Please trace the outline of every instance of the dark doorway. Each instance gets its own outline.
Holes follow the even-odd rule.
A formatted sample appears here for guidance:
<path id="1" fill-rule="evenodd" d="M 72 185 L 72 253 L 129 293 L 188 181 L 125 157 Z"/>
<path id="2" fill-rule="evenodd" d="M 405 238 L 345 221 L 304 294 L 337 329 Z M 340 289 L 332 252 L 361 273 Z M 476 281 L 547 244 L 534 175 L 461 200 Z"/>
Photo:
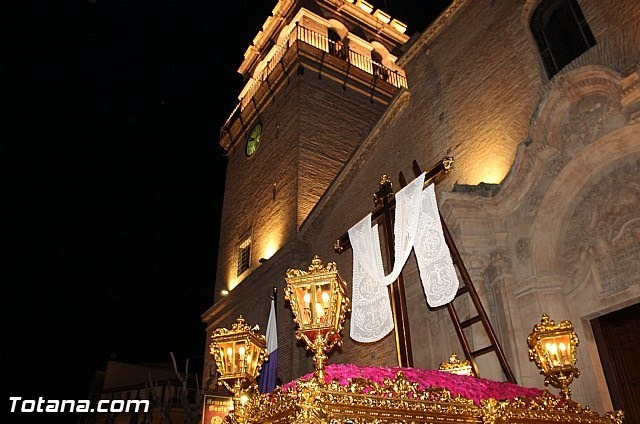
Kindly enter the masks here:
<path id="1" fill-rule="evenodd" d="M 625 414 L 625 423 L 640 423 L 640 365 L 638 361 L 640 357 L 640 303 L 592 320 L 591 323 L 614 408 L 623 410 Z"/>

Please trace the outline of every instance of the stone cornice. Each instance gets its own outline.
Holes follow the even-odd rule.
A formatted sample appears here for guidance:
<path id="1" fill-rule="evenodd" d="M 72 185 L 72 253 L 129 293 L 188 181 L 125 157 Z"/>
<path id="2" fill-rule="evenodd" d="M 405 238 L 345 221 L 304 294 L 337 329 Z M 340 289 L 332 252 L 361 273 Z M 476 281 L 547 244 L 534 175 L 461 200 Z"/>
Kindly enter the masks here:
<path id="1" fill-rule="evenodd" d="M 432 42 L 435 37 L 439 34 L 454 20 L 457 15 L 470 0 L 453 0 L 450 6 L 442 12 L 434 22 L 430 25 L 427 28 L 411 45 L 408 51 L 403 56 L 398 59 L 397 63 L 400 67 L 404 68 L 409 61 L 419 53 L 422 51 L 425 46 Z"/>

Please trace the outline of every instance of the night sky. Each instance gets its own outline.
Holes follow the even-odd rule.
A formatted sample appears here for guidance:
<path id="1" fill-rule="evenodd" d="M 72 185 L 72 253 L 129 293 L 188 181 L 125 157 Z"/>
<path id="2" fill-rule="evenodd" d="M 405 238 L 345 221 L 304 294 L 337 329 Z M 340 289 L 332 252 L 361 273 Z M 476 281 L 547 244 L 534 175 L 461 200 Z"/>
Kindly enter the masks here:
<path id="1" fill-rule="evenodd" d="M 3 117 L 0 148 L 3 167 L 2 190 L 2 296 L 3 322 L 2 363 L 9 372 L 2 377 L 11 396 L 83 399 L 90 377 L 111 358 L 129 362 L 168 362 L 172 350 L 180 362 L 191 357 L 192 369 L 202 368 L 205 330 L 199 316 L 212 304 L 220 214 L 226 161 L 218 144 L 220 127 L 235 105 L 244 81 L 236 71 L 246 49 L 277 1 L 273 0 L 192 1 L 146 0 L 5 0 L 0 15 L 3 32 L 1 65 Z M 417 1 L 388 0 L 371 2 L 409 25 L 409 33 L 420 30 L 449 2 L 443 0 Z M 44 415 L 32 421 L 49 421 Z"/>

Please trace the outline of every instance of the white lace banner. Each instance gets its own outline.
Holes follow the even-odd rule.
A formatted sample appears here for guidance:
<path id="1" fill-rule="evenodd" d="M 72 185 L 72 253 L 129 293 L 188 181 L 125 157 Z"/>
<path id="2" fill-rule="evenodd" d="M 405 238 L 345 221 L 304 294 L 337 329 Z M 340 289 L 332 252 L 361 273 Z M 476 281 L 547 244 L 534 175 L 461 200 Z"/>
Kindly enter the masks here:
<path id="1" fill-rule="evenodd" d="M 353 268 L 352 303 L 352 311 L 350 323 L 350 335 L 352 339 L 361 342 L 373 342 L 379 340 L 391 331 L 394 325 L 387 288 L 380 282 L 378 276 L 383 275 L 377 224 L 372 230 L 371 223 L 371 216 L 370 214 L 348 231 L 354 255 Z"/>
<path id="2" fill-rule="evenodd" d="M 436 200 L 434 185 L 430 185 L 422 191 L 419 224 L 418 223 L 416 242 L 414 248 L 424 292 L 429 306 L 436 307 L 446 304 L 453 300 L 458 289 L 459 281 L 444 236 Z"/>
<path id="3" fill-rule="evenodd" d="M 422 191 L 424 178 L 424 173 L 396 194 L 396 217 L 394 227 L 394 236 L 395 262 L 389 275 L 385 276 L 383 266 L 377 225 L 371 226 L 371 213 L 349 230 L 349 236 L 353 252 L 353 278 L 352 311 L 350 336 L 354 340 L 361 342 L 372 342 L 380 340 L 393 329 L 393 319 L 387 286 L 397 279 L 409 256 L 412 248 L 415 250 L 424 291 L 430 306 L 439 306 L 452 300 L 458 288 L 458 280 L 442 233 L 433 184 Z"/>

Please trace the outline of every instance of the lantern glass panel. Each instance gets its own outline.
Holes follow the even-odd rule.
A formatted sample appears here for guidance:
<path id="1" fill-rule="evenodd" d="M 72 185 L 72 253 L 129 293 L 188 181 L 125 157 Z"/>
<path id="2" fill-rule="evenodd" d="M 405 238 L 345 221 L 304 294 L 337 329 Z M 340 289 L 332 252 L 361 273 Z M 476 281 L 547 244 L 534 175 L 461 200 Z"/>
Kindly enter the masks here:
<path id="1" fill-rule="evenodd" d="M 221 344 L 221 349 L 223 352 L 222 356 L 224 359 L 224 364 L 225 374 L 228 375 L 234 373 L 233 348 L 233 342 L 228 342 Z"/>
<path id="2" fill-rule="evenodd" d="M 219 343 L 218 348 L 219 356 L 221 360 L 221 364 L 216 364 L 220 367 L 220 372 L 222 375 L 226 375 L 230 372 L 229 367 L 229 363 L 226 356 L 226 349 L 224 345 Z"/>
<path id="3" fill-rule="evenodd" d="M 570 337 L 567 333 L 562 335 L 558 335 L 542 338 L 541 343 L 543 351 L 542 353 L 545 360 L 544 362 L 548 362 L 547 367 L 551 370 L 561 368 L 567 365 L 572 365 L 572 352 L 570 340 Z"/>
<path id="4" fill-rule="evenodd" d="M 295 288 L 296 295 L 300 314 L 301 325 L 304 326 L 311 324 L 313 319 L 314 311 L 312 307 L 314 303 L 313 302 L 313 294 L 311 289 L 311 285 L 305 285 L 303 286 L 299 286 Z"/>
<path id="5" fill-rule="evenodd" d="M 331 312 L 330 308 L 331 302 L 331 286 L 330 282 L 323 282 L 315 286 L 315 323 L 322 325 L 330 324 Z"/>
<path id="6" fill-rule="evenodd" d="M 332 326 L 337 329 L 339 326 L 340 312 L 340 308 L 343 302 L 344 297 L 339 289 L 335 291 L 336 295 L 336 303 L 334 307 L 333 305 L 332 316 Z"/>
<path id="7" fill-rule="evenodd" d="M 255 351 L 256 346 L 251 343 L 248 347 L 245 358 L 246 373 L 251 376 L 255 375 L 257 355 Z"/>
<path id="8" fill-rule="evenodd" d="M 244 372 L 244 363 L 246 352 L 246 344 L 244 340 L 234 342 L 234 373 L 240 373 Z"/>

